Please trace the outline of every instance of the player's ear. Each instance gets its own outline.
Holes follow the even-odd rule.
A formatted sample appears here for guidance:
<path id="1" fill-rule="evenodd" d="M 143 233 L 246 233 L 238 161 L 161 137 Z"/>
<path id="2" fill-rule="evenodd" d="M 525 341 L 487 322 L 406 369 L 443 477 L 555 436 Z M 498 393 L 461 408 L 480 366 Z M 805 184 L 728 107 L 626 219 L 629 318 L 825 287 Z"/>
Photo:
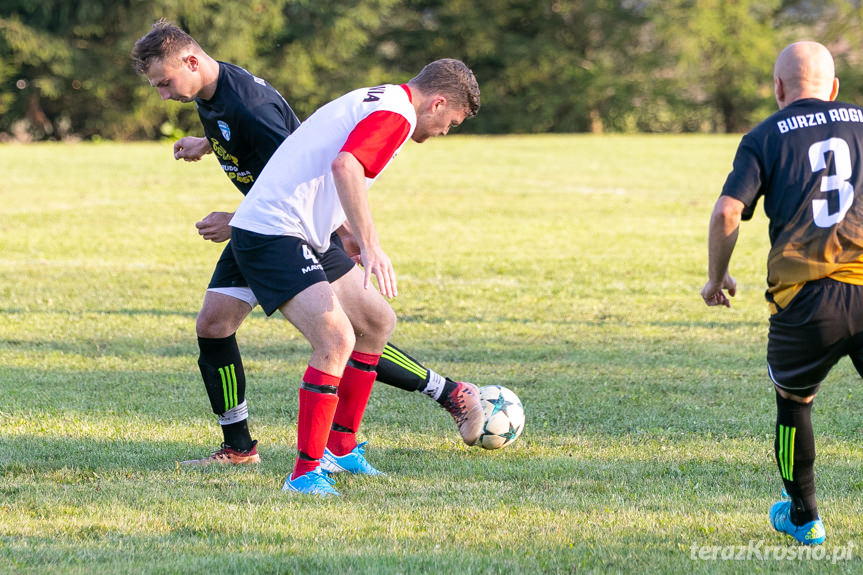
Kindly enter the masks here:
<path id="1" fill-rule="evenodd" d="M 183 60 L 187 67 L 192 71 L 197 71 L 199 64 L 199 59 L 193 54 L 189 54 L 191 55 L 186 56 Z"/>
<path id="2" fill-rule="evenodd" d="M 445 108 L 447 101 L 445 96 L 439 95 L 433 99 L 432 108 L 432 112 L 437 112 Z"/>
<path id="3" fill-rule="evenodd" d="M 784 106 L 785 92 L 783 82 L 778 76 L 774 76 L 774 91 L 776 102 L 781 110 Z"/>
<path id="4" fill-rule="evenodd" d="M 834 76 L 833 84 L 830 97 L 830 101 L 834 101 L 837 98 L 839 89 L 839 79 L 835 77 Z"/>

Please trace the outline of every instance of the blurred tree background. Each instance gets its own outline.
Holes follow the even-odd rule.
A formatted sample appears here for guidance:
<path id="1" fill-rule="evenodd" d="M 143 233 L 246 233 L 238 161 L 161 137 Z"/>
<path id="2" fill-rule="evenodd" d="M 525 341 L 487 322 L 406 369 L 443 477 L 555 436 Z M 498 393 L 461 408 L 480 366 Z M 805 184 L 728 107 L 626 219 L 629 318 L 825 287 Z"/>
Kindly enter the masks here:
<path id="1" fill-rule="evenodd" d="M 185 28 L 214 58 L 235 63 L 266 79 L 284 95 L 302 120 L 320 105 L 356 87 L 409 80 L 425 63 L 440 57 L 459 57 L 471 66 L 480 81 L 483 102 L 480 116 L 463 126 L 462 132 L 485 133 L 589 132 L 743 132 L 774 110 L 772 66 L 779 49 L 794 39 L 816 39 L 833 51 L 841 84 L 840 99 L 860 103 L 863 86 L 863 9 L 858 1 L 824 0 L 251 0 L 0 0 L 0 135 L 6 139 L 152 139 L 200 132 L 194 106 L 162 102 L 144 78 L 135 74 L 128 54 L 133 44 L 161 16 Z"/>

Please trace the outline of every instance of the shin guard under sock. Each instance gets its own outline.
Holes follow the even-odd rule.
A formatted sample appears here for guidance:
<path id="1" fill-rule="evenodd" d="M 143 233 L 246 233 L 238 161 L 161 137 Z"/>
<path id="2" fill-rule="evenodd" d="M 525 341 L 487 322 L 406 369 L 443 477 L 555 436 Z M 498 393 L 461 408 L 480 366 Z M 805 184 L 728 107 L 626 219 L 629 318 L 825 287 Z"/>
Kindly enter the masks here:
<path id="1" fill-rule="evenodd" d="M 339 400 L 334 414 L 332 428 L 326 445 L 334 455 L 339 456 L 345 455 L 354 449 L 357 445 L 355 434 L 359 429 L 366 409 L 376 376 L 375 367 L 380 356 L 373 354 L 367 354 L 354 351 L 349 360 L 338 388 L 338 396 Z"/>
<path id="2" fill-rule="evenodd" d="M 791 519 L 795 525 L 801 525 L 818 518 L 814 478 L 815 445 L 811 417 L 812 403 L 804 404 L 784 398 L 777 391 L 777 419 L 776 423 L 775 454 L 786 492 L 790 495 L 792 500 Z"/>
<path id="3" fill-rule="evenodd" d="M 291 479 L 295 478 L 317 468 L 324 451 L 338 400 L 337 393 L 340 378 L 326 373 L 309 366 L 306 371 L 299 392 L 298 443 L 298 453 Z"/>
<path id="4" fill-rule="evenodd" d="M 224 443 L 239 451 L 246 451 L 251 448 L 252 442 L 247 423 L 247 408 L 245 402 L 245 379 L 242 361 L 235 334 L 225 338 L 197 338 L 200 352 L 198 363 L 207 393 L 214 413 L 218 414 L 224 437 Z"/>
<path id="5" fill-rule="evenodd" d="M 376 368 L 378 381 L 408 391 L 418 391 L 424 388 L 428 380 L 428 370 L 418 362 L 388 342 L 383 351 Z"/>
<path id="6" fill-rule="evenodd" d="M 220 415 L 241 404 L 245 401 L 245 379 L 243 366 L 235 334 L 225 338 L 197 338 L 200 351 L 198 363 L 208 396 L 214 413 Z"/>

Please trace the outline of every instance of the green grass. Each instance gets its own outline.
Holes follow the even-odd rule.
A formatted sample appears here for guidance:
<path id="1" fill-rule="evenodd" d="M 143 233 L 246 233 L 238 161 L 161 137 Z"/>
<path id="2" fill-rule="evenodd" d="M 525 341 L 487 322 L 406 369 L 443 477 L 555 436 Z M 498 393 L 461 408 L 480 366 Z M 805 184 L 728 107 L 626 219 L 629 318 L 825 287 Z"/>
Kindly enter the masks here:
<path id="1" fill-rule="evenodd" d="M 256 311 L 238 332 L 249 380 L 250 421 L 264 460 L 257 469 L 179 469 L 176 461 L 206 453 L 221 440 L 196 369 L 194 318 L 220 247 L 199 239 L 193 224 L 211 210 L 232 210 L 240 198 L 211 158 L 193 165 L 172 161 L 169 144 L 0 146 L 6 173 L 0 194 L 0 573 L 637 573 L 858 572 L 863 568 L 863 428 L 860 378 L 846 359 L 830 374 L 816 403 L 817 481 L 829 552 L 855 544 L 849 561 L 775 559 L 800 549 L 767 526 L 767 509 L 782 489 L 772 452 L 775 402 L 765 367 L 767 312 L 763 297 L 767 240 L 763 213 L 744 225 L 731 269 L 741 288 L 731 310 L 708 309 L 697 295 L 706 278 L 706 221 L 733 159 L 737 136 L 563 136 L 486 138 L 450 136 L 421 145 L 409 145 L 370 192 L 380 235 L 399 276 L 395 343 L 440 373 L 482 384 L 500 383 L 519 393 L 527 412 L 526 432 L 513 446 L 493 453 L 462 446 L 449 416 L 424 396 L 377 385 L 360 435 L 370 441 L 369 460 L 389 473 L 388 478 L 338 478 L 344 498 L 323 502 L 278 491 L 294 455 L 297 385 L 310 350 L 291 325 Z M 692 560 L 693 549 L 750 545 L 751 540 L 775 551 L 765 560 Z"/>

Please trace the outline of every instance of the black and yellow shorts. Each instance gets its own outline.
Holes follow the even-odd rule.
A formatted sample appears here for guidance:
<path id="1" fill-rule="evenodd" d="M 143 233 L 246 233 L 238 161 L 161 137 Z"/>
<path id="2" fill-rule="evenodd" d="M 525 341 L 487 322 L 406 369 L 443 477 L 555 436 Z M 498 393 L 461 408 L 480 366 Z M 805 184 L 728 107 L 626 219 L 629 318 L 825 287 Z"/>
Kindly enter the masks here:
<path id="1" fill-rule="evenodd" d="M 789 305 L 771 316 L 768 340 L 767 359 L 769 375 L 775 385 L 791 393 L 805 397 L 813 395 L 832 367 L 844 356 L 849 355 L 859 374 L 863 375 L 863 286 L 850 284 L 826 278 L 808 282 L 792 300 Z"/>

